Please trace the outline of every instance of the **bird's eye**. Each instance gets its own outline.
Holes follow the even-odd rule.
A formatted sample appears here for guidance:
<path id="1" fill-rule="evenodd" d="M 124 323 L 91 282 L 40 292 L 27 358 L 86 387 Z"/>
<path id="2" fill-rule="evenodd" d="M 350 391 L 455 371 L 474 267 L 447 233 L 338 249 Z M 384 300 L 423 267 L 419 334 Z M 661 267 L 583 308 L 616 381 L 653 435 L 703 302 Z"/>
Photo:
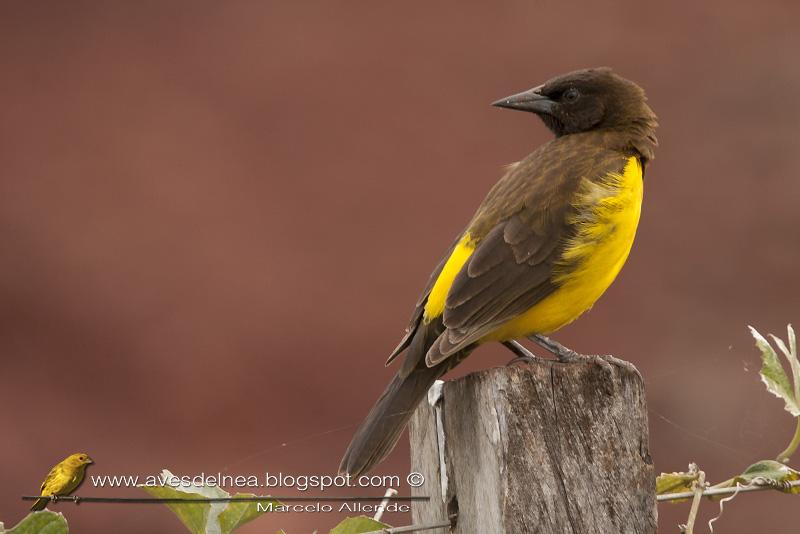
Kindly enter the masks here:
<path id="1" fill-rule="evenodd" d="M 562 100 L 567 103 L 572 103 L 578 100 L 580 96 L 579 90 L 573 87 L 569 87 L 562 95 Z"/>

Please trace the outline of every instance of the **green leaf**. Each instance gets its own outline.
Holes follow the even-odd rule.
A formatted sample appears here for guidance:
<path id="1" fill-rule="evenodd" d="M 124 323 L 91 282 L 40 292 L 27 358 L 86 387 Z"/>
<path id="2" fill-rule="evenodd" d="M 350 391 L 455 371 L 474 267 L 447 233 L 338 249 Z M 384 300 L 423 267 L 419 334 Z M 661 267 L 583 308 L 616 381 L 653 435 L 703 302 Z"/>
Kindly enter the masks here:
<path id="1" fill-rule="evenodd" d="M 768 486 L 785 493 L 800 494 L 800 486 L 790 486 L 789 483 L 794 481 L 800 479 L 800 473 L 782 463 L 772 460 L 765 460 L 756 463 L 748 467 L 742 474 L 714 486 L 715 488 L 734 487 L 738 484 L 746 486 L 752 484 L 762 486 Z"/>
<path id="2" fill-rule="evenodd" d="M 61 513 L 57 513 L 47 510 L 29 513 L 23 520 L 14 527 L 9 530 L 5 530 L 0 522 L 0 533 L 5 534 L 68 534 L 68 525 L 66 520 Z"/>
<path id="3" fill-rule="evenodd" d="M 244 524 L 253 520 L 270 510 L 270 505 L 276 507 L 280 505 L 279 501 L 272 499 L 260 501 L 232 502 L 220 513 L 218 518 L 222 534 L 227 534 Z M 251 493 L 243 494 L 238 492 L 233 498 L 257 497 Z"/>
<path id="4" fill-rule="evenodd" d="M 331 530 L 329 534 L 359 534 L 390 528 L 390 526 L 366 516 L 360 516 L 347 518 Z"/>
<path id="5" fill-rule="evenodd" d="M 791 367 L 794 389 L 794 397 L 800 405 L 800 360 L 798 360 L 797 347 L 795 333 L 791 324 L 787 324 L 787 339 L 789 343 L 789 348 L 787 348 L 783 341 L 779 338 L 771 334 L 770 335 L 784 355 Z"/>
<path id="6" fill-rule="evenodd" d="M 185 504 L 177 503 L 166 503 L 166 505 L 193 534 L 206 534 L 208 519 L 212 503 L 189 503 Z M 176 498 L 181 499 L 196 498 L 201 496 L 200 494 L 177 489 L 173 487 L 165 486 L 143 486 L 143 489 L 152 496 L 158 498 Z"/>
<path id="7" fill-rule="evenodd" d="M 756 342 L 756 345 L 762 353 L 762 367 L 760 373 L 761 378 L 770 393 L 784 400 L 785 404 L 785 409 L 791 413 L 795 417 L 800 416 L 800 404 L 795 396 L 794 389 L 779 360 L 775 351 L 769 343 L 760 333 L 750 326 L 749 329 Z M 790 360 L 794 371 L 795 364 Z M 794 359 L 796 362 L 796 354 Z"/>
<path id="8" fill-rule="evenodd" d="M 267 504 L 279 505 L 278 501 L 266 498 L 262 501 L 203 503 L 166 503 L 167 507 L 173 512 L 192 534 L 228 534 L 242 525 L 256 518 L 269 510 Z M 229 493 L 217 486 L 184 485 L 164 486 L 139 486 L 155 498 L 194 499 L 203 497 L 212 498 L 225 498 L 230 497 Z M 161 473 L 161 479 L 168 482 L 174 475 L 166 469 Z M 233 498 L 244 497 L 255 497 L 255 494 L 235 494 Z"/>
<path id="9" fill-rule="evenodd" d="M 661 473 L 656 480 L 656 494 L 659 495 L 673 493 L 680 493 L 693 490 L 692 484 L 699 478 L 699 473 L 677 472 L 671 473 Z"/>

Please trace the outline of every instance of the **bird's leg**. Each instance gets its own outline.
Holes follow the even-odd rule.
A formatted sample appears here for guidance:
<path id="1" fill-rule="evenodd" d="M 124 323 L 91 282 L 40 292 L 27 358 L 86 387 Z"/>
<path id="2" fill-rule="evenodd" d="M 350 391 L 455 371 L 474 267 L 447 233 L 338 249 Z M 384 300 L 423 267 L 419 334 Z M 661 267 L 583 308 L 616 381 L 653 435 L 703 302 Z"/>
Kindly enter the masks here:
<path id="1" fill-rule="evenodd" d="M 510 366 L 518 362 L 522 362 L 530 364 L 537 360 L 537 356 L 532 353 L 517 341 L 511 340 L 502 342 L 502 344 L 517 356 L 506 365 Z"/>
<path id="2" fill-rule="evenodd" d="M 560 362 L 565 363 L 588 362 L 594 362 L 606 368 L 611 365 L 619 367 L 636 374 L 640 374 L 634 365 L 629 362 L 617 358 L 611 355 L 587 355 L 581 354 L 544 335 L 538 334 L 529 337 L 529 339 L 535 342 L 555 355 Z"/>
<path id="3" fill-rule="evenodd" d="M 535 342 L 539 345 L 547 350 L 557 357 L 559 361 L 565 363 L 581 361 L 586 361 L 592 357 L 580 354 L 573 350 L 550 338 L 540 334 L 536 334 L 529 337 L 530 340 Z"/>

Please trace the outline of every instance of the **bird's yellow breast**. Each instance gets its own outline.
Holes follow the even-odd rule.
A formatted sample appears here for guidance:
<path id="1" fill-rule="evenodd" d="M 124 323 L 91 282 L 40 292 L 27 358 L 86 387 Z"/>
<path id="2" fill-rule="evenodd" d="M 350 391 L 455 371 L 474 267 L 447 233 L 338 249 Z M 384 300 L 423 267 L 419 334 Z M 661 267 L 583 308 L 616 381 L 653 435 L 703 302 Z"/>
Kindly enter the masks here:
<path id="1" fill-rule="evenodd" d="M 516 339 L 537 333 L 545 334 L 555 331 L 576 319 L 593 305 L 616 278 L 627 258 L 633 243 L 640 216 L 643 191 L 642 167 L 637 157 L 630 157 L 621 174 L 610 174 L 599 182 L 584 181 L 574 202 L 576 214 L 570 222 L 576 226 L 576 233 L 567 244 L 551 279 L 558 285 L 557 289 L 526 312 L 504 324 L 480 341 Z"/>

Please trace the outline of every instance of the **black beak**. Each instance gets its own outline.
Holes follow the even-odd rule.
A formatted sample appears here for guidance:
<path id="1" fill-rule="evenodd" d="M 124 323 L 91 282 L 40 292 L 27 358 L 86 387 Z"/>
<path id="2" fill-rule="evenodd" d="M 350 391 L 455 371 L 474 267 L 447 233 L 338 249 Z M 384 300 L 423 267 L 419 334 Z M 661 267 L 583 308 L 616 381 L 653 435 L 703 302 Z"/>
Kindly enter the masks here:
<path id="1" fill-rule="evenodd" d="M 527 91 L 503 98 L 492 103 L 493 106 L 541 114 L 553 114 L 555 103 L 541 93 L 542 85 Z"/>

